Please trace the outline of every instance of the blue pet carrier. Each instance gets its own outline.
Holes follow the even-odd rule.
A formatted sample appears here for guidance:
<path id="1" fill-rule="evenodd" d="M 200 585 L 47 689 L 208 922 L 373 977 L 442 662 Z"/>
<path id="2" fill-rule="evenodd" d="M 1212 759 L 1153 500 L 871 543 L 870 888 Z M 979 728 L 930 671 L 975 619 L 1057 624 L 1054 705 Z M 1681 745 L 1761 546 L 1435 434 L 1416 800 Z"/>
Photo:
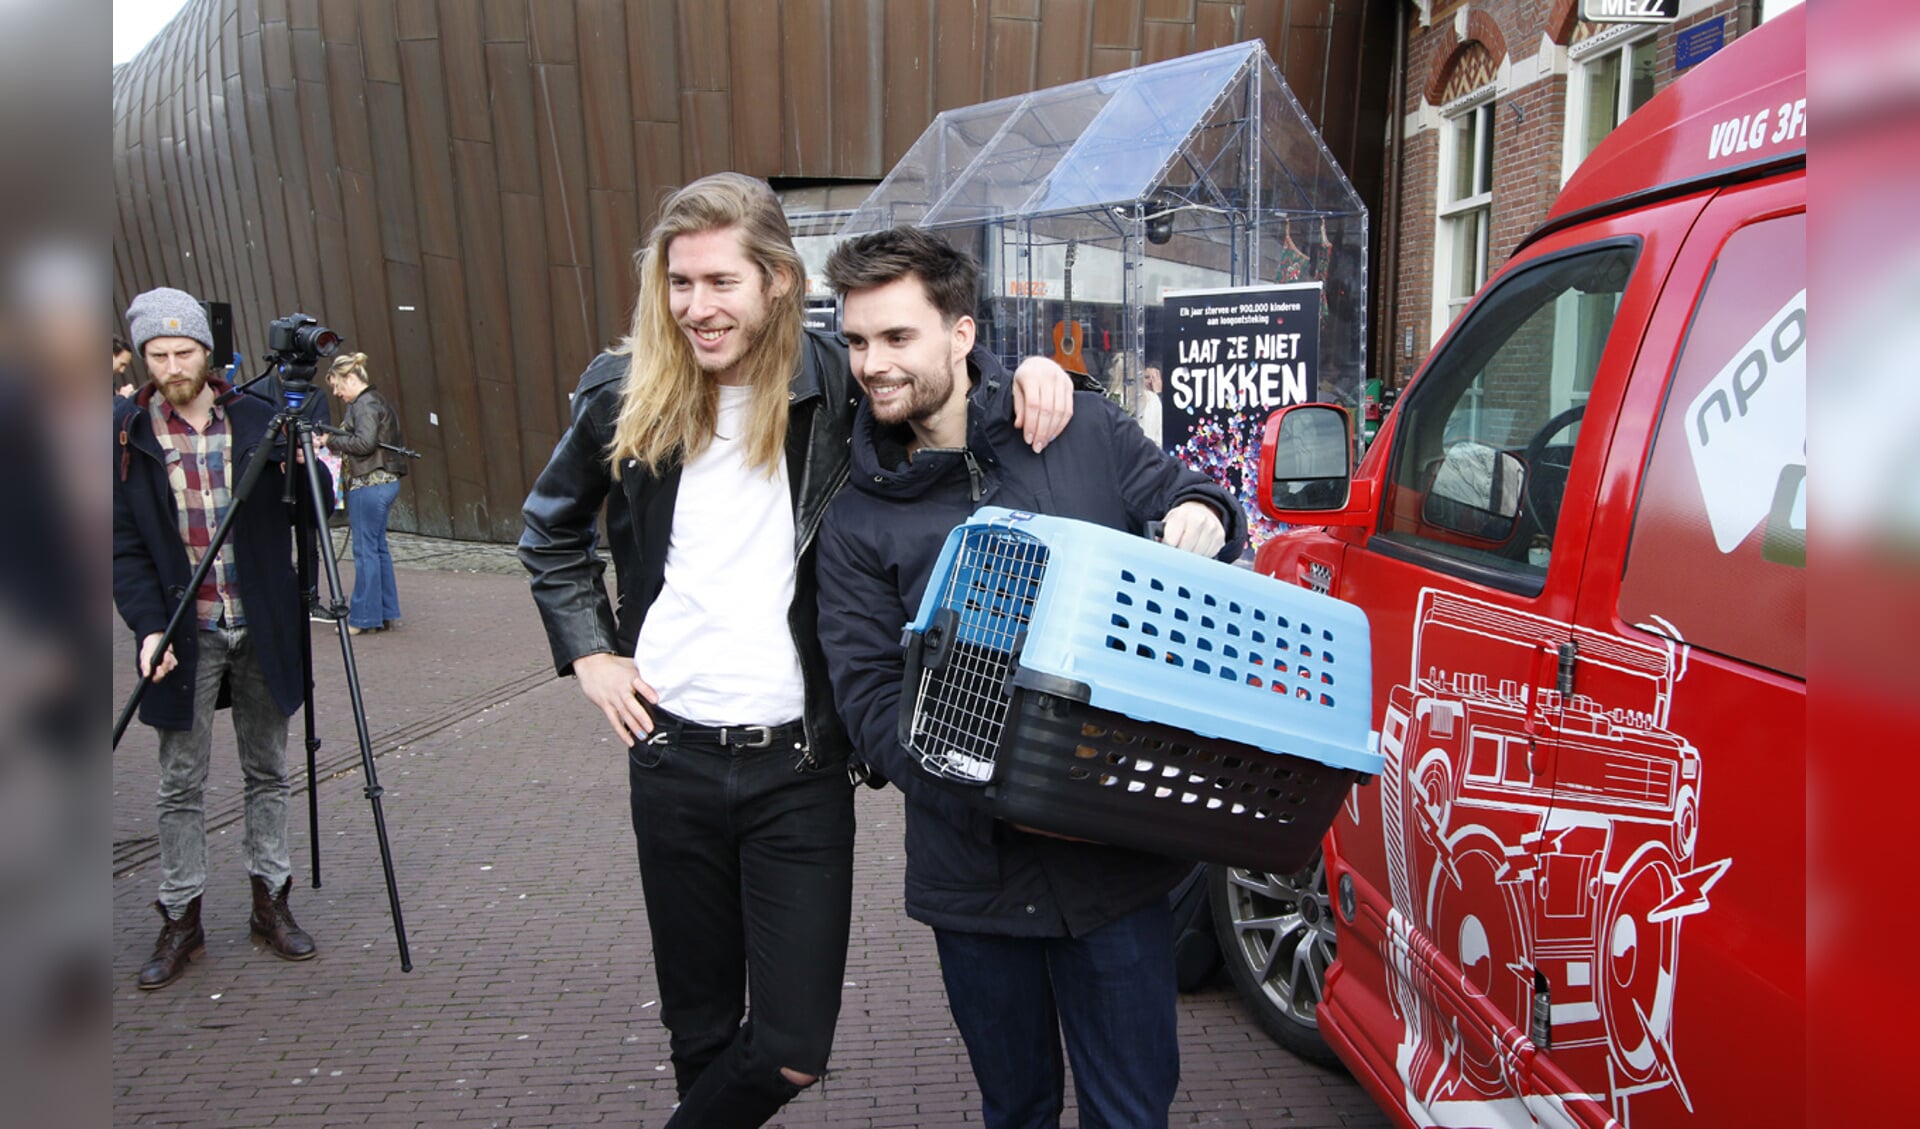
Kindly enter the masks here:
<path id="1" fill-rule="evenodd" d="M 1309 859 L 1351 785 L 1380 771 L 1381 757 L 1369 747 L 1370 645 L 1366 616 L 1353 605 L 1241 569 L 1089 523 L 988 507 L 948 535 L 915 621 L 908 625 L 899 739 L 926 772 L 972 794 L 999 818 L 1051 832 L 1171 855 L 1276 871 L 1294 870 Z"/>

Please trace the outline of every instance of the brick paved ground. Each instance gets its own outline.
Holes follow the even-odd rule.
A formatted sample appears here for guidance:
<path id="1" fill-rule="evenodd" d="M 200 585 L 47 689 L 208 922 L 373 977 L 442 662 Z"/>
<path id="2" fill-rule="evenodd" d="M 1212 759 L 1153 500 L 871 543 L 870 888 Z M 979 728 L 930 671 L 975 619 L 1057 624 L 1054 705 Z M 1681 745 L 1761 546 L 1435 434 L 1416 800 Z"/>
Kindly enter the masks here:
<path id="1" fill-rule="evenodd" d="M 660 1125 L 674 1100 L 625 805 L 624 758 L 569 682 L 552 679 L 538 619 L 505 553 L 406 539 L 400 581 L 405 629 L 354 639 L 414 969 L 400 971 L 337 647 L 330 633 L 315 637 L 320 725 L 322 890 L 311 889 L 305 791 L 294 808 L 295 913 L 322 946 L 316 961 L 284 964 L 249 942 L 247 881 L 239 857 L 239 780 L 228 732 L 216 741 L 205 957 L 165 991 L 141 993 L 132 982 L 154 939 L 153 733 L 135 724 L 114 758 L 113 1104 L 115 1125 L 273 1126 Z M 930 933 L 900 914 L 901 812 L 896 792 L 862 793 L 853 949 L 832 1077 L 790 1106 L 775 1124 L 791 1127 L 945 1126 L 978 1122 L 971 1079 L 939 986 Z M 1290 1058 L 1243 1018 L 1229 990 L 1221 987 L 1182 998 L 1183 1085 L 1175 1125 L 1315 1127 L 1388 1124 L 1349 1077 Z M 129 692 L 130 641 L 116 629 L 116 704 Z"/>

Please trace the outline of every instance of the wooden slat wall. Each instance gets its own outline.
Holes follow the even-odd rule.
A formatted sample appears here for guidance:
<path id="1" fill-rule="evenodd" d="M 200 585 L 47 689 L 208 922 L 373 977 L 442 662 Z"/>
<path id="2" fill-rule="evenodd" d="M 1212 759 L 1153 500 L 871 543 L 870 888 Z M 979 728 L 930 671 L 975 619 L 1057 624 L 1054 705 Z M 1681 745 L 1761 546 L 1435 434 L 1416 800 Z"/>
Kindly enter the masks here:
<path id="1" fill-rule="evenodd" d="M 392 521 L 397 528 L 489 541 L 517 537 L 521 499 L 566 424 L 568 395 L 591 356 L 626 333 L 636 291 L 632 254 L 663 194 L 692 177 L 728 168 L 796 180 L 878 181 L 939 111 L 1261 37 L 1370 207 L 1380 196 L 1392 5 L 1356 0 L 191 0 L 151 47 L 113 76 L 116 324 L 134 293 L 168 284 L 234 305 L 237 343 L 256 372 L 269 319 L 300 309 L 342 332 L 398 407 L 409 444 L 420 450 Z"/>

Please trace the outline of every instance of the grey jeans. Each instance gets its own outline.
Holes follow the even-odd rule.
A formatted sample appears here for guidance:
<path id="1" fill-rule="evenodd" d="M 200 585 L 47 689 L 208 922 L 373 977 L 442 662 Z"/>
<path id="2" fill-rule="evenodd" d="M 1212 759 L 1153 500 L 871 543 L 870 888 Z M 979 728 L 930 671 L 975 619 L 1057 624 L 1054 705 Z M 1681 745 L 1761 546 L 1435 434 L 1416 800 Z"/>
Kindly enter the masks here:
<path id="1" fill-rule="evenodd" d="M 286 833 L 288 786 L 285 761 L 288 721 L 271 694 L 245 627 L 237 629 L 220 628 L 199 631 L 193 723 L 189 730 L 159 729 L 160 781 L 157 796 L 157 819 L 162 871 L 159 899 L 170 915 L 177 914 L 204 891 L 207 875 L 204 789 L 209 773 L 215 705 L 223 678 L 230 684 L 234 730 L 245 786 L 243 850 L 247 869 L 277 890 L 292 874 Z"/>

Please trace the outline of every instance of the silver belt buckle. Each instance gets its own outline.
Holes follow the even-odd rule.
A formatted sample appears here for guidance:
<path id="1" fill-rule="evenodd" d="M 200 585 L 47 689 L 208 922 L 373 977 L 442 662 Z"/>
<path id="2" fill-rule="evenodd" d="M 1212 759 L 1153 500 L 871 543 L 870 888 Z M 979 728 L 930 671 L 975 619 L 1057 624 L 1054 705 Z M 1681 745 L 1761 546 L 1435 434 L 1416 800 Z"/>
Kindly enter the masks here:
<path id="1" fill-rule="evenodd" d="M 772 728 L 765 726 L 737 726 L 723 728 L 720 733 L 723 746 L 751 749 L 766 748 L 772 745 Z M 736 742 L 733 737 L 737 734 L 747 738 Z"/>

